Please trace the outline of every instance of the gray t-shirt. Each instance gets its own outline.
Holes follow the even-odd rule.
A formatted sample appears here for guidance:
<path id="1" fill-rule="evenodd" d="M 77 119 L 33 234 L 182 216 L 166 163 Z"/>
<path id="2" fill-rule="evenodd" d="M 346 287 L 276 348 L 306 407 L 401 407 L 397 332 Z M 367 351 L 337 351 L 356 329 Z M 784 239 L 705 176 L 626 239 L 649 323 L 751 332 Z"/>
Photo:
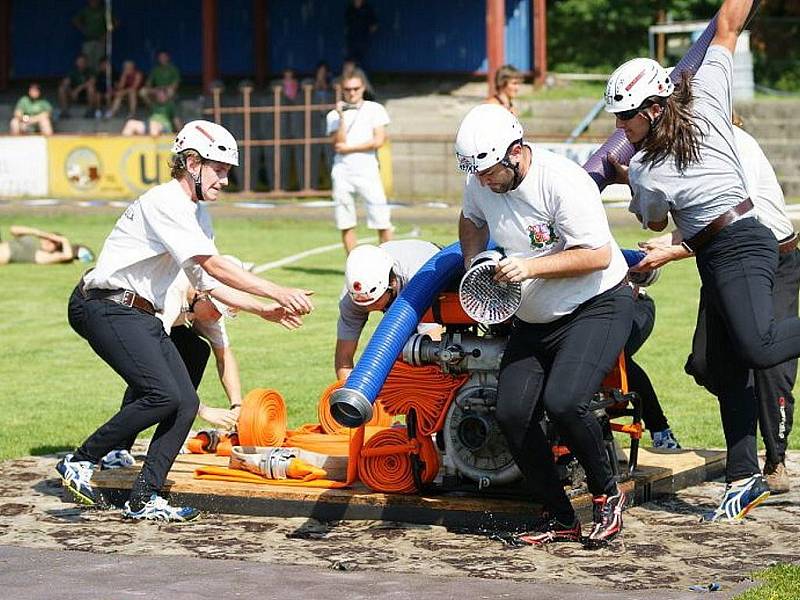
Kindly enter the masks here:
<path id="1" fill-rule="evenodd" d="M 670 212 L 684 239 L 689 239 L 718 216 L 743 201 L 747 196 L 744 172 L 736 147 L 731 120 L 732 104 L 732 54 L 724 46 L 712 45 L 707 51 L 703 63 L 692 80 L 694 121 L 700 129 L 700 160 L 692 163 L 682 172 L 678 170 L 672 157 L 657 164 L 642 164 L 642 151 L 636 153 L 630 162 L 629 176 L 633 195 L 629 210 L 639 216 L 643 223 L 663 221 Z"/>
<path id="2" fill-rule="evenodd" d="M 384 243 L 380 245 L 394 260 L 393 271 L 398 280 L 398 293 L 427 261 L 439 252 L 439 248 L 430 242 L 418 240 L 398 240 Z M 358 340 L 363 329 L 368 319 L 369 313 L 366 307 L 355 304 L 344 287 L 340 298 L 339 307 L 339 318 L 337 324 L 337 339 L 350 341 Z"/>

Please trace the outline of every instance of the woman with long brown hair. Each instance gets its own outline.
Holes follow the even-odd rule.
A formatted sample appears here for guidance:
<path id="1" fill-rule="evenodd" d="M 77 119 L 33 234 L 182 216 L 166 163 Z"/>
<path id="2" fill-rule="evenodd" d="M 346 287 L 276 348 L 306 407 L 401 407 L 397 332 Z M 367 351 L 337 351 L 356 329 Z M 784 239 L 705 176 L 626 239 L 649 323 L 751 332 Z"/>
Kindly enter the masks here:
<path id="1" fill-rule="evenodd" d="M 636 150 L 628 169 L 615 162 L 620 180 L 630 184 L 633 194 L 630 209 L 649 230 L 665 230 L 670 214 L 677 228 L 675 243 L 680 243 L 687 254 L 694 254 L 702 283 L 709 339 L 714 339 L 707 352 L 708 365 L 715 379 L 727 449 L 726 491 L 719 507 L 707 516 L 707 520 L 738 520 L 770 495 L 760 473 L 755 437 L 758 409 L 752 383 L 752 369 L 769 367 L 800 355 L 800 318 L 791 318 L 776 323 L 773 307 L 773 282 L 778 260 L 778 244 L 772 232 L 754 218 L 753 203 L 747 196 L 744 170 L 736 148 L 731 121 L 733 53 L 737 38 L 752 12 L 753 0 L 725 0 L 717 17 L 717 32 L 694 79 L 684 76 L 675 87 L 664 69 L 651 59 L 635 59 L 620 66 L 611 76 L 606 91 L 606 110 L 616 115 L 617 123 Z M 655 269 L 676 257 L 670 250 L 652 249 L 637 269 Z"/>

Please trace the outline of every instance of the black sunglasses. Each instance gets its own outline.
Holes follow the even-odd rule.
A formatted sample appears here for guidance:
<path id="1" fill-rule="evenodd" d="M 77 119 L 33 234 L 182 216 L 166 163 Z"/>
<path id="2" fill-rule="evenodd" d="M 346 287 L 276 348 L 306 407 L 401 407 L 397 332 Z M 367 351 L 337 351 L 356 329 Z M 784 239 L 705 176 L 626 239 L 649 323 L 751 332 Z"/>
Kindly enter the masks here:
<path id="1" fill-rule="evenodd" d="M 619 119 L 623 121 L 627 121 L 632 119 L 643 110 L 647 107 L 640 107 L 634 109 L 618 112 L 614 115 Z"/>

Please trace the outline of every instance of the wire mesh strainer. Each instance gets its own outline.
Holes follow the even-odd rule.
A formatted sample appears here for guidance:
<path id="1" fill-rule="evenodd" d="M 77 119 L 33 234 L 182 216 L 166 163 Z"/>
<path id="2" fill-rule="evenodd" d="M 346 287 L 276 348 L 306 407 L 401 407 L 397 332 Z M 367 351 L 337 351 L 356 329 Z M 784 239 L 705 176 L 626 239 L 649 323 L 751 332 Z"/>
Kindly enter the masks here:
<path id="1" fill-rule="evenodd" d="M 479 254 L 474 258 L 470 267 L 462 278 L 459 287 L 459 299 L 462 307 L 467 315 L 479 323 L 491 325 L 505 321 L 515 314 L 521 303 L 521 283 L 512 283 L 498 282 L 494 280 L 495 269 L 503 255 L 497 251 L 491 250 Z"/>

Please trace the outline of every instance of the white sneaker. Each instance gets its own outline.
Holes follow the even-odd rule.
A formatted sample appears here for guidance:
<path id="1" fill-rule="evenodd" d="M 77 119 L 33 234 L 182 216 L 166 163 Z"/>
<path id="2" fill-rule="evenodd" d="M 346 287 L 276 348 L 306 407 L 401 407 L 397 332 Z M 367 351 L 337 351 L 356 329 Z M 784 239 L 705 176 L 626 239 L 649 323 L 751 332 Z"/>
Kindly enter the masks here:
<path id="1" fill-rule="evenodd" d="M 126 468 L 134 466 L 136 462 L 134 458 L 129 451 L 125 449 L 119 450 L 112 450 L 103 457 L 100 462 L 101 469 L 111 469 Z"/>
<path id="2" fill-rule="evenodd" d="M 667 450 L 680 450 L 681 446 L 671 430 L 670 428 L 660 431 L 652 432 L 652 446 L 654 449 Z"/>
<path id="3" fill-rule="evenodd" d="M 138 520 L 149 520 L 173 522 L 186 522 L 196 520 L 200 515 L 200 511 L 192 507 L 176 507 L 172 506 L 162 497 L 156 494 L 152 494 L 151 499 L 140 509 L 134 512 L 130 506 L 130 502 L 126 502 L 123 511 L 123 517 Z"/>

